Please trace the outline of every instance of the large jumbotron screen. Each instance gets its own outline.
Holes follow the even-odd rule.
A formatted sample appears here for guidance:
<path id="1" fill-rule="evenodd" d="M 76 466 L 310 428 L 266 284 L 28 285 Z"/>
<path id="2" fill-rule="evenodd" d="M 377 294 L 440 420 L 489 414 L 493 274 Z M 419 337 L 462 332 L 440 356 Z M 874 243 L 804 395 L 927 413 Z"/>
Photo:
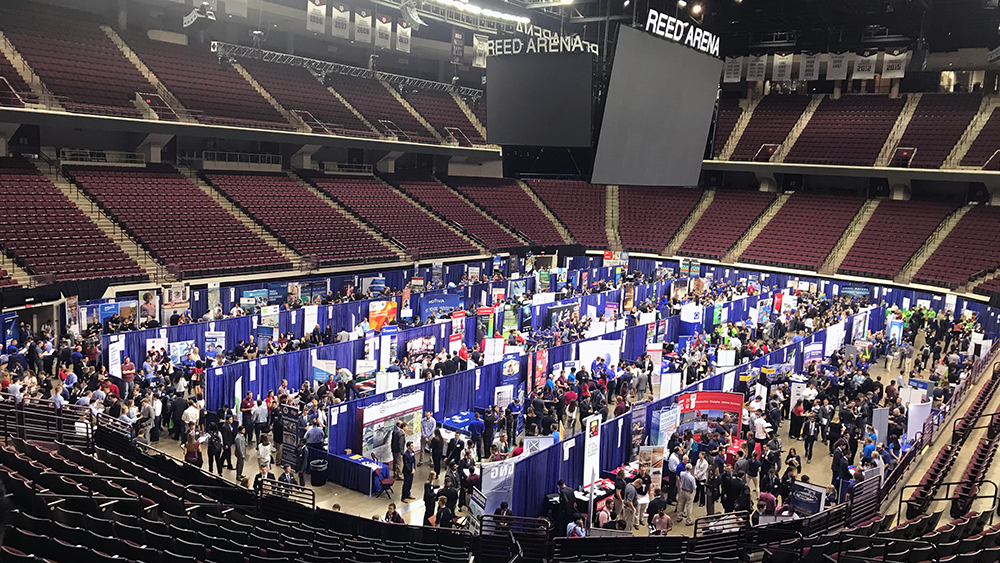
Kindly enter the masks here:
<path id="1" fill-rule="evenodd" d="M 598 184 L 662 186 L 697 185 L 716 100 L 723 61 L 687 47 L 623 25 L 620 29 L 612 68 L 611 79 L 595 159 L 592 182 Z"/>
<path id="2" fill-rule="evenodd" d="M 487 57 L 487 104 L 488 139 L 490 143 L 504 145 L 567 147 L 587 147 L 591 145 L 592 70 L 593 58 L 590 53 L 571 52 L 567 53 L 540 53 Z"/>

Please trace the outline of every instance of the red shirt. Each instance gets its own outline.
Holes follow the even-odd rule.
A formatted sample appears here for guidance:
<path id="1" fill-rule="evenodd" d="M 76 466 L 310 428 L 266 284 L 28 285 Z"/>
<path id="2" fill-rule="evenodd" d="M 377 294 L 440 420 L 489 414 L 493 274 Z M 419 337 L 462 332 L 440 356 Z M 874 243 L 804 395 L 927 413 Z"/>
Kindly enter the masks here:
<path id="1" fill-rule="evenodd" d="M 518 446 L 512 450 L 511 456 L 514 457 L 521 455 L 523 452 L 523 448 L 522 446 Z"/>
<path id="2" fill-rule="evenodd" d="M 569 404 L 578 399 L 577 393 L 573 391 L 568 391 L 564 393 L 565 404 Z"/>
<path id="3" fill-rule="evenodd" d="M 468 349 L 463 347 L 459 350 L 458 354 L 460 358 L 464 360 L 468 360 L 469 356 L 469 354 Z"/>

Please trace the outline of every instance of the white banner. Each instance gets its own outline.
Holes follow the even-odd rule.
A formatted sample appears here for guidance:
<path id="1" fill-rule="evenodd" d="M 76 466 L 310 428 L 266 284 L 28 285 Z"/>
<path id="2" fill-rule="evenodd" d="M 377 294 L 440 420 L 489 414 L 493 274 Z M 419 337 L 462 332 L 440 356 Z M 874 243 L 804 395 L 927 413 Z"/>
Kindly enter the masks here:
<path id="1" fill-rule="evenodd" d="M 602 418 L 600 414 L 596 414 L 586 418 L 583 422 L 583 431 L 585 432 L 584 455 L 584 468 L 583 483 L 588 486 L 600 478 L 600 435 Z"/>
<path id="2" fill-rule="evenodd" d="M 355 12 L 355 17 L 354 34 L 356 42 L 368 43 L 372 43 L 372 14 L 370 11 L 362 9 Z"/>
<path id="3" fill-rule="evenodd" d="M 901 78 L 905 77 L 906 57 L 907 53 L 905 49 L 894 49 L 890 51 L 886 51 L 883 55 L 882 78 L 892 79 L 893 78 Z"/>
<path id="4" fill-rule="evenodd" d="M 350 11 L 349 7 L 343 4 L 334 4 L 332 12 L 332 36 L 346 39 L 350 39 Z"/>
<path id="5" fill-rule="evenodd" d="M 830 53 L 827 65 L 826 80 L 845 80 L 847 77 L 848 57 L 849 53 L 845 52 L 843 53 Z"/>
<path id="6" fill-rule="evenodd" d="M 750 55 L 748 60 L 746 80 L 749 82 L 764 81 L 767 62 L 767 54 L 763 55 Z"/>
<path id="7" fill-rule="evenodd" d="M 227 14 L 246 18 L 248 10 L 248 0 L 225 0 L 225 10 Z"/>
<path id="8" fill-rule="evenodd" d="M 800 56 L 800 65 L 799 80 L 813 81 L 819 79 L 820 55 L 816 53 L 802 53 Z"/>
<path id="9" fill-rule="evenodd" d="M 741 55 L 736 57 L 726 57 L 724 67 L 724 74 L 723 83 L 733 83 L 740 82 L 742 76 L 743 58 Z"/>
<path id="10" fill-rule="evenodd" d="M 512 502 L 512 488 L 514 477 L 514 470 L 516 458 L 512 458 L 500 462 L 486 463 L 481 464 L 481 489 L 486 498 L 486 507 L 484 512 L 492 515 L 502 502 L 507 502 L 509 506 Z"/>
<path id="11" fill-rule="evenodd" d="M 852 75 L 852 79 L 873 79 L 875 76 L 875 69 L 878 51 L 866 51 L 857 55 L 854 64 L 854 70 Z"/>
<path id="12" fill-rule="evenodd" d="M 487 35 L 473 34 L 473 56 L 472 67 L 479 68 L 486 68 L 486 59 L 489 49 L 489 38 Z"/>
<path id="13" fill-rule="evenodd" d="M 408 22 L 400 18 L 397 22 L 396 43 L 396 49 L 401 52 L 408 53 L 410 52 L 411 38 L 411 28 Z"/>
<path id="14" fill-rule="evenodd" d="M 326 0 L 307 0 L 307 11 L 306 30 L 325 35 L 326 27 L 325 19 L 326 15 Z"/>
<path id="15" fill-rule="evenodd" d="M 776 82 L 791 81 L 791 74 L 793 58 L 793 54 L 781 54 L 779 53 L 774 55 L 772 69 L 772 80 Z"/>
<path id="16" fill-rule="evenodd" d="M 376 18 L 376 28 L 375 43 L 376 47 L 387 49 L 391 49 L 392 21 L 388 15 L 381 15 Z"/>

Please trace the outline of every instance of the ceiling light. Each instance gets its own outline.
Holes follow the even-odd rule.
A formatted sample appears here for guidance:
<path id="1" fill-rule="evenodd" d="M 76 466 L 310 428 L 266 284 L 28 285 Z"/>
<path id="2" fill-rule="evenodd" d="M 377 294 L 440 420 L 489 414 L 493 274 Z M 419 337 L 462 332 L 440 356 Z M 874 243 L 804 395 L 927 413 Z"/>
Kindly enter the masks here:
<path id="1" fill-rule="evenodd" d="M 702 11 L 702 5 L 700 4 L 694 4 L 691 8 L 692 13 L 696 15 L 701 13 Z"/>
<path id="2" fill-rule="evenodd" d="M 687 5 L 687 1 L 685 0 L 677 0 L 677 6 L 680 8 L 685 8 Z"/>
<path id="3" fill-rule="evenodd" d="M 623 7 L 627 7 L 630 5 L 630 1 L 632 0 L 624 0 L 623 5 Z"/>
<path id="4" fill-rule="evenodd" d="M 562 3 L 565 4 L 570 4 L 574 1 L 572 0 L 562 0 Z"/>

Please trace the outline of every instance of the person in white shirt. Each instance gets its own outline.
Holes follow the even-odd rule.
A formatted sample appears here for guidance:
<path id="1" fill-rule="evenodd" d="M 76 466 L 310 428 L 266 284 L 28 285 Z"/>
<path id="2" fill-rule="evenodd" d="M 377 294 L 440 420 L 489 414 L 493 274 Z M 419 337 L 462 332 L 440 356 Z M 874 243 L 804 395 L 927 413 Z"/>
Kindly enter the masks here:
<path id="1" fill-rule="evenodd" d="M 200 418 L 200 412 L 194 400 L 188 400 L 188 407 L 183 412 L 181 418 L 183 423 L 186 425 L 193 423 L 197 426 Z"/>
<path id="2" fill-rule="evenodd" d="M 754 434 L 755 440 L 762 441 L 766 440 L 768 436 L 765 425 L 765 422 L 763 417 L 759 415 L 759 410 L 758 413 L 758 418 L 754 422 Z"/>
<path id="3" fill-rule="evenodd" d="M 811 404 L 817 398 L 818 392 L 815 387 L 815 384 L 810 383 L 807 389 L 803 390 L 802 394 L 802 398 L 807 404 Z"/>
<path id="4" fill-rule="evenodd" d="M 705 487 L 707 482 L 709 464 L 706 458 L 706 453 L 702 450 L 694 467 L 694 473 L 697 484 L 697 490 L 694 501 L 699 503 L 699 506 L 704 506 L 706 501 L 706 491 Z"/>
<path id="5" fill-rule="evenodd" d="M 755 412 L 761 410 L 763 403 L 763 399 L 761 396 L 757 395 L 749 405 L 749 411 Z"/>

